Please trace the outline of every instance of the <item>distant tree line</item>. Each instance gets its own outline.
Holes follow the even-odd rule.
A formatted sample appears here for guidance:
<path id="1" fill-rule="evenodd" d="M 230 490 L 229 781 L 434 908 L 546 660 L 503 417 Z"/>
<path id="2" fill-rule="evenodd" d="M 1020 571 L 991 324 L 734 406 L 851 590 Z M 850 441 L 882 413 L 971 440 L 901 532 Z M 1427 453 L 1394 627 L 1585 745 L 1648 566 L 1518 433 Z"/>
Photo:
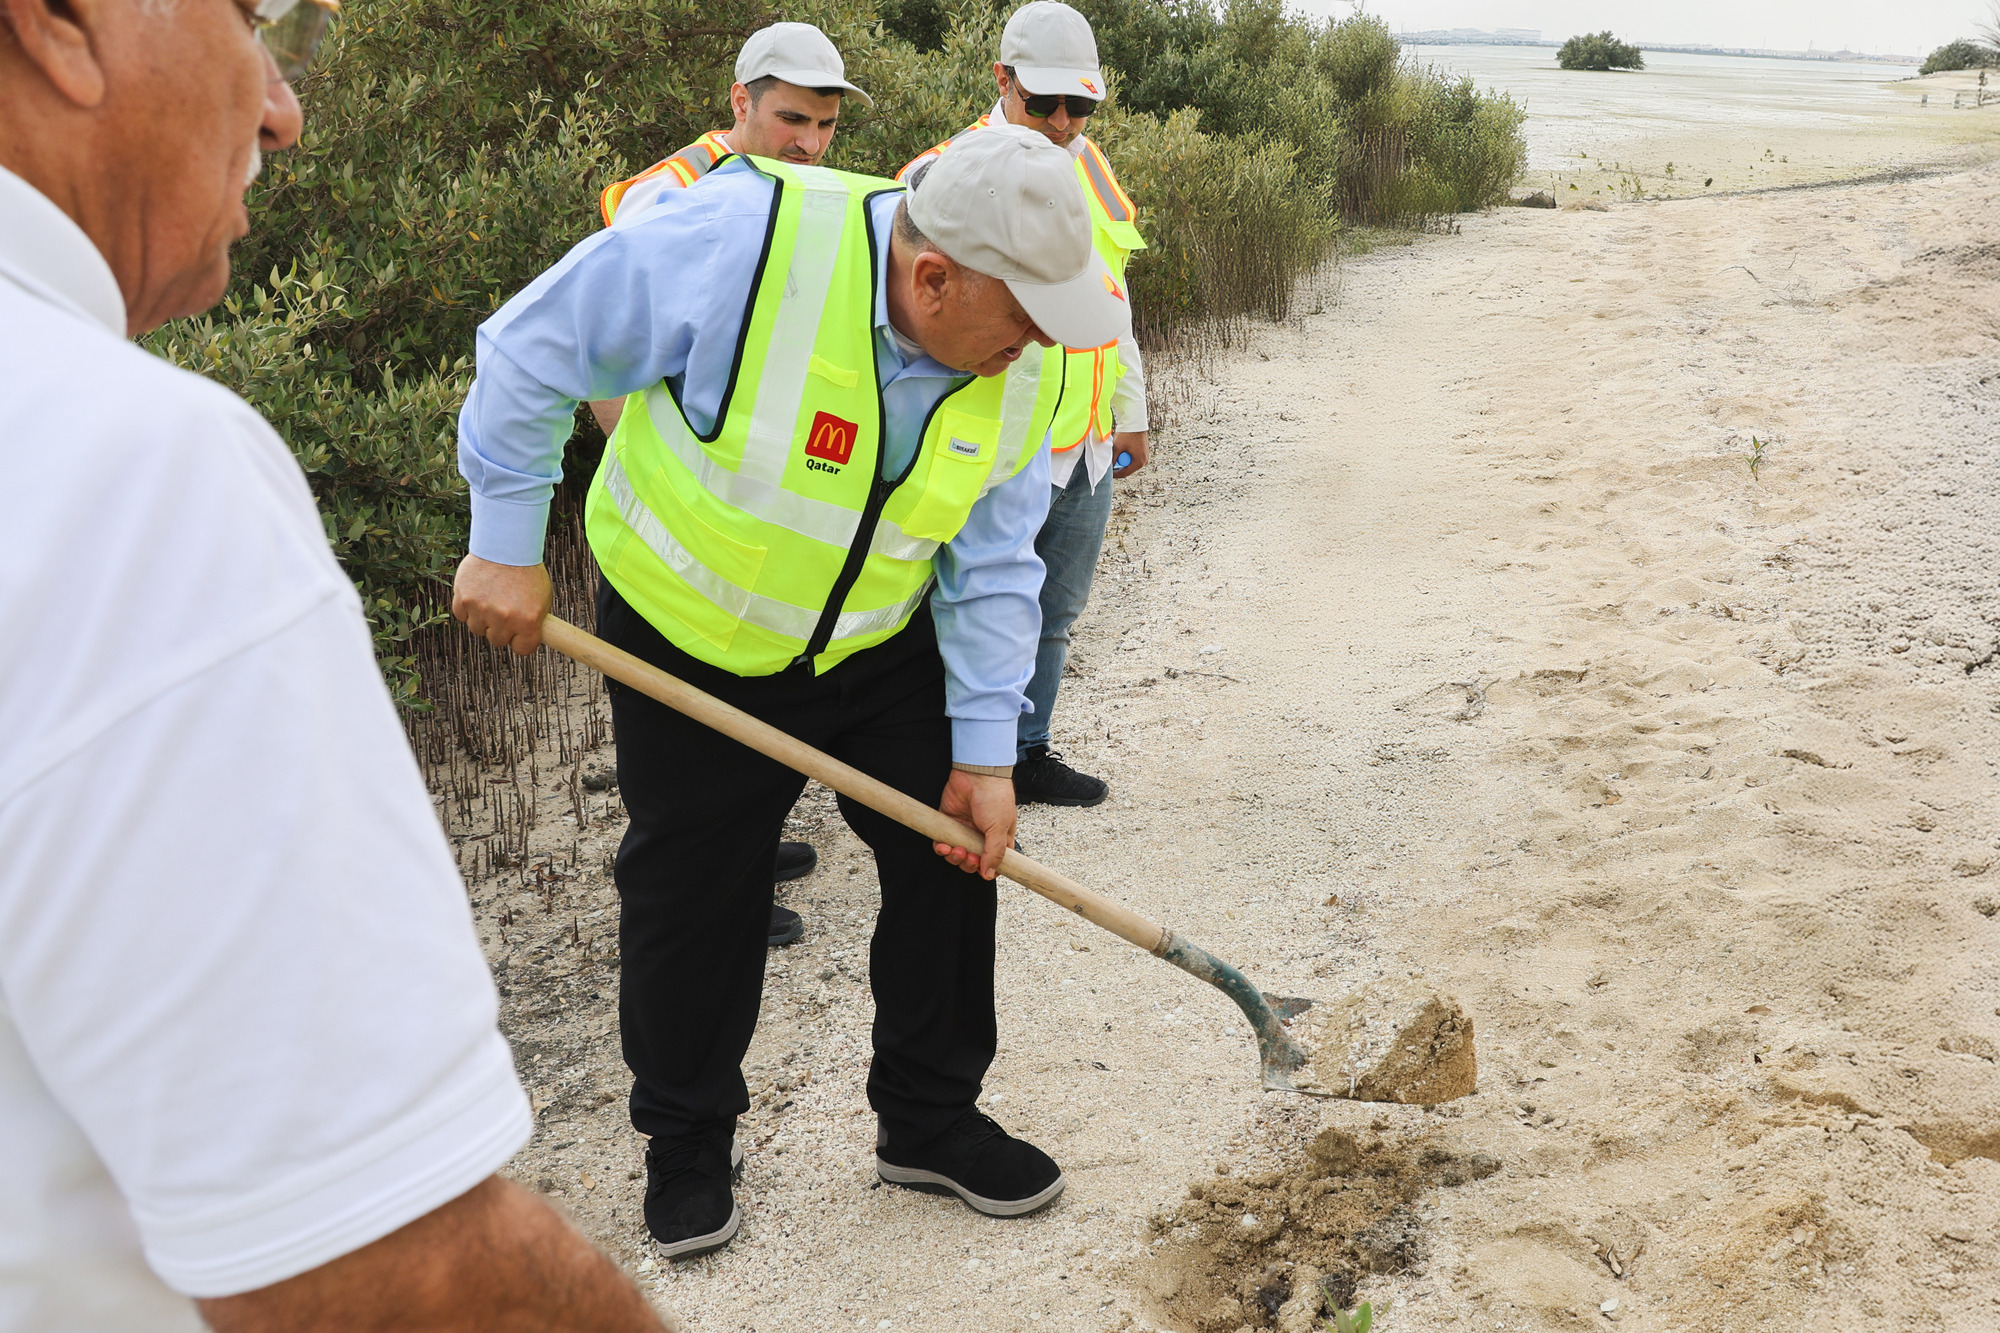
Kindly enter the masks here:
<path id="1" fill-rule="evenodd" d="M 1927 75 L 1934 73 L 2000 67 L 2000 50 L 1971 40 L 1960 39 L 1935 49 L 1921 66 L 1920 74 Z"/>
<path id="2" fill-rule="evenodd" d="M 1574 36 L 1564 43 L 1558 54 L 1559 67 L 1566 70 L 1581 70 L 1644 69 L 1644 56 L 1637 46 L 1618 41 L 1609 30 L 1598 33 Z"/>

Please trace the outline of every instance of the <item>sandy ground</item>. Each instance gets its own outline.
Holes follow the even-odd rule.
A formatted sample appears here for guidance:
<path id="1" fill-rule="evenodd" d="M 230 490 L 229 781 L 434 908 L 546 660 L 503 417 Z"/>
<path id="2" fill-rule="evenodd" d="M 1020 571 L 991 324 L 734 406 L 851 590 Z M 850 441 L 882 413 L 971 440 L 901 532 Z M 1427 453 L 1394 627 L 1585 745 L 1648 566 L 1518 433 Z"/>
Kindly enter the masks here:
<path id="1" fill-rule="evenodd" d="M 1010 1223 L 873 1182 L 865 1078 L 872 869 L 819 792 L 799 812 L 823 865 L 780 897 L 808 918 L 806 939 L 776 954 L 750 1072 L 743 1234 L 720 1255 L 674 1267 L 647 1257 L 638 1218 L 640 1146 L 625 1123 L 615 1028 L 615 910 L 603 859 L 619 832 L 615 793 L 581 794 L 544 769 L 536 862 L 472 886 L 541 1126 L 517 1173 L 553 1194 L 695 1329 L 1222 1330 L 1269 1327 L 1251 1275 L 1206 1270 L 1188 1187 L 1296 1164 L 1324 1126 L 1500 1159 L 1490 1178 L 1422 1187 L 1398 1207 L 1408 1242 L 1360 1283 L 1390 1329 L 1989 1329 L 2000 1326 L 2000 982 L 1994 767 L 2000 752 L 2000 606 L 1991 594 L 2000 516 L 2000 250 L 1990 241 L 2000 167 L 1896 183 L 1467 218 L 1462 232 L 1350 260 L 1339 303 L 1234 355 L 1121 500 L 1056 726 L 1064 750 L 1115 790 L 1096 810 L 1023 812 L 1029 853 L 1174 925 L 1280 992 L 1335 999 L 1372 977 L 1415 972 L 1455 993 L 1479 1023 L 1480 1093 L 1436 1112 L 1260 1094 L 1244 1025 L 1222 997 L 1014 887 L 1002 892 L 1001 1047 L 988 1109 L 1065 1164 L 1068 1193 L 1046 1214 Z"/>

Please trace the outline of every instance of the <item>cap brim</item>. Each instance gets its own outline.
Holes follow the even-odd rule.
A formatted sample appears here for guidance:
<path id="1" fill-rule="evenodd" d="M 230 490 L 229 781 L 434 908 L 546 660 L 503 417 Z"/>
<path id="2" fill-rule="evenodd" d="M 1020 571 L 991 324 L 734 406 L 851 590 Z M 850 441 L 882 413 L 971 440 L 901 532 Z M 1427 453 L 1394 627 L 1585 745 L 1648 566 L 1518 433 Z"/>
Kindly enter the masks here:
<path id="1" fill-rule="evenodd" d="M 1048 67 L 1016 66 L 1013 72 L 1024 92 L 1030 95 L 1081 95 L 1101 101 L 1105 96 L 1105 83 L 1101 70 Z"/>
<path id="2" fill-rule="evenodd" d="M 1068 348 L 1086 350 L 1111 344 L 1130 334 L 1132 324 L 1130 306 L 1124 286 L 1114 278 L 1102 256 L 1093 249 L 1088 266 L 1076 278 L 1058 284 L 1040 284 L 1019 280 L 1006 280 L 1007 286 L 1042 333 Z"/>
<path id="3" fill-rule="evenodd" d="M 825 71 L 795 70 L 791 71 L 773 70 L 767 75 L 797 86 L 812 89 L 837 87 L 860 98 L 865 105 L 874 106 L 873 99 L 858 87 L 841 79 L 828 80 Z"/>

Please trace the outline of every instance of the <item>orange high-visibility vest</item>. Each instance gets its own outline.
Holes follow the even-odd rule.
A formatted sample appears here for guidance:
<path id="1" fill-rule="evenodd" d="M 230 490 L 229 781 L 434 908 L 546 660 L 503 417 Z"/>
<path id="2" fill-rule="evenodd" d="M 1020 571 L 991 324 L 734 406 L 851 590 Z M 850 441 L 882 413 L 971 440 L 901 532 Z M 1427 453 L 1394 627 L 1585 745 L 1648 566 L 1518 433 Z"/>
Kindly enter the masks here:
<path id="1" fill-rule="evenodd" d="M 605 226 L 611 224 L 626 193 L 637 184 L 664 177 L 658 184 L 684 187 L 701 178 L 719 161 L 733 152 L 723 138 L 724 132 L 709 132 L 691 144 L 641 172 L 607 187 L 600 196 L 600 208 Z"/>

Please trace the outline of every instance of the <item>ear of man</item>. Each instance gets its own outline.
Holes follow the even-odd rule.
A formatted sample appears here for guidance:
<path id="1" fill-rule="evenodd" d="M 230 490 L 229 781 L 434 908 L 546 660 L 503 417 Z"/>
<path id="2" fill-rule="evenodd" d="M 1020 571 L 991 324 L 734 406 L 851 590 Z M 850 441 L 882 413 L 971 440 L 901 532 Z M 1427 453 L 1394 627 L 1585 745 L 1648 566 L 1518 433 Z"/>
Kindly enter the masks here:
<path id="1" fill-rule="evenodd" d="M 98 54 L 97 29 L 104 16 L 105 0 L 0 0 L 0 65 L 18 62 L 30 67 L 62 99 L 78 109 L 91 110 L 103 104 L 108 83 Z M 18 73 L 0 80 L 0 104 L 5 104 L 9 85 L 20 88 Z"/>
<path id="2" fill-rule="evenodd" d="M 938 319 L 947 308 L 959 266 L 941 252 L 916 225 L 910 215 L 907 202 L 898 204 L 892 232 L 892 248 L 902 252 L 902 263 L 907 263 L 910 271 L 910 292 L 915 314 L 927 322 Z"/>

